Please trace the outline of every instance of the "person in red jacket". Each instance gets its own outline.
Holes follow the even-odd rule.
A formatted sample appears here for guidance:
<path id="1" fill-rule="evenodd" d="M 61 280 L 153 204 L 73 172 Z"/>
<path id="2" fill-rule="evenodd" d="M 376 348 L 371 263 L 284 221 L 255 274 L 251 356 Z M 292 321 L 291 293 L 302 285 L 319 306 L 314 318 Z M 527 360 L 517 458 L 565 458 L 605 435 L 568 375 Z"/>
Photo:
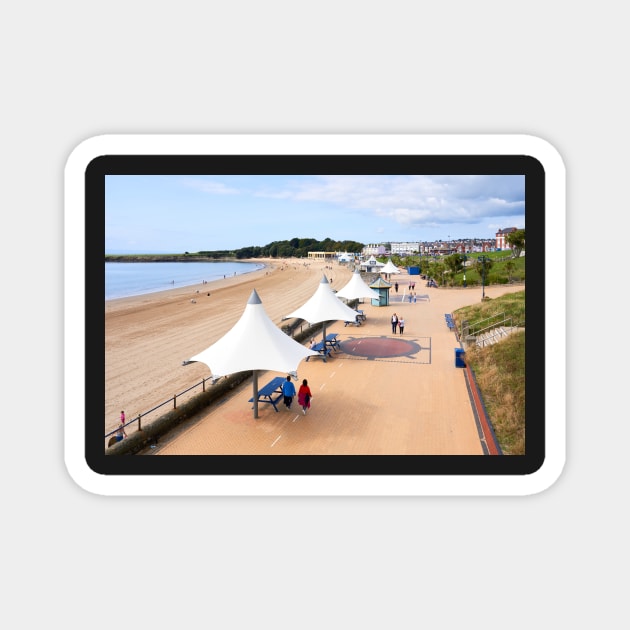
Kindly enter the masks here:
<path id="1" fill-rule="evenodd" d="M 304 416 L 306 414 L 306 410 L 310 408 L 310 401 L 312 398 L 312 394 L 310 388 L 309 388 L 307 379 L 303 379 L 302 383 L 298 391 L 298 403 L 302 408 Z"/>

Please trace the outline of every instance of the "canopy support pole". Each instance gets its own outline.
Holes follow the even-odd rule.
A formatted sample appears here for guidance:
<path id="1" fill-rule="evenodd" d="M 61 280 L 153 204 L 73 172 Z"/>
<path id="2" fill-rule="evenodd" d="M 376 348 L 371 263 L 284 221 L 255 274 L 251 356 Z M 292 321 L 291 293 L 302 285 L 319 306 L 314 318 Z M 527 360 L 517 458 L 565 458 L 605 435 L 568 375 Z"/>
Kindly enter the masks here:
<path id="1" fill-rule="evenodd" d="M 254 414 L 254 419 L 258 419 L 258 371 L 253 369 L 253 392 Z"/>

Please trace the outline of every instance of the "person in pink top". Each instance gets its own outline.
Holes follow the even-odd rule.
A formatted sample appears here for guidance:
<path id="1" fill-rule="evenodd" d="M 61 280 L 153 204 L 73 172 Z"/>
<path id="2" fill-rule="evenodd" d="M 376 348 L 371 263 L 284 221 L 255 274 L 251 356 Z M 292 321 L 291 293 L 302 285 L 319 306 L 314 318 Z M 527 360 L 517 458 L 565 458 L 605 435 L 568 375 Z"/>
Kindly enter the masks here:
<path id="1" fill-rule="evenodd" d="M 120 422 L 119 427 L 116 433 L 116 440 L 118 441 L 122 441 L 127 435 L 125 429 L 125 415 L 124 411 L 121 411 L 120 418 Z"/>

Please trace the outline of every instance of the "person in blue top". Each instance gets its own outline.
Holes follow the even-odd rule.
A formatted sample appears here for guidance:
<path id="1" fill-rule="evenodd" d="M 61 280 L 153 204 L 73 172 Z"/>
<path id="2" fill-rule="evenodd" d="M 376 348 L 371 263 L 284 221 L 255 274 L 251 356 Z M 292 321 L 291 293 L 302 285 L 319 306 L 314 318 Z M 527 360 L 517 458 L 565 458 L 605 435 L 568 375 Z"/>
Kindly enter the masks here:
<path id="1" fill-rule="evenodd" d="M 282 392 L 284 396 L 284 403 L 287 408 L 290 409 L 293 399 L 296 393 L 295 387 L 291 380 L 291 376 L 287 374 L 286 381 L 282 385 Z"/>

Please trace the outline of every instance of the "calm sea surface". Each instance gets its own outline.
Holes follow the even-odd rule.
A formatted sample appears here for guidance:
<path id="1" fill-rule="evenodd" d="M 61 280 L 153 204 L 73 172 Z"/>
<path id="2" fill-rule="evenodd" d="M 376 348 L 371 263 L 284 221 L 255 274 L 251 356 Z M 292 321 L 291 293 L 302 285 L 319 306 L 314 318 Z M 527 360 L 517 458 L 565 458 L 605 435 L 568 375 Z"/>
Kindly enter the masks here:
<path id="1" fill-rule="evenodd" d="M 244 274 L 263 268 L 264 264 L 239 262 L 197 262 L 183 263 L 179 262 L 135 263 L 105 263 L 105 300 L 134 296 L 202 283 L 204 280 L 209 282 L 231 276 Z"/>

